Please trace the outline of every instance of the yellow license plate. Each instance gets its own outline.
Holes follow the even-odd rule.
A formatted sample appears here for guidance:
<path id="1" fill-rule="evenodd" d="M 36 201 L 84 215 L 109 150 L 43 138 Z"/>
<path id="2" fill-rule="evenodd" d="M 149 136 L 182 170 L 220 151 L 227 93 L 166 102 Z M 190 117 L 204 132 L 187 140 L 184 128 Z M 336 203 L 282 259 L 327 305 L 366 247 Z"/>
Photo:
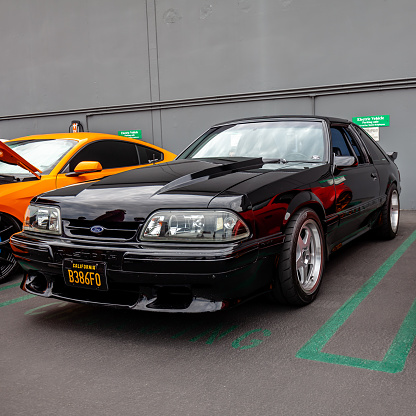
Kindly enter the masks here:
<path id="1" fill-rule="evenodd" d="M 80 260 L 65 259 L 63 263 L 63 272 L 66 285 L 76 287 L 99 290 L 108 290 L 106 272 L 106 263 Z"/>

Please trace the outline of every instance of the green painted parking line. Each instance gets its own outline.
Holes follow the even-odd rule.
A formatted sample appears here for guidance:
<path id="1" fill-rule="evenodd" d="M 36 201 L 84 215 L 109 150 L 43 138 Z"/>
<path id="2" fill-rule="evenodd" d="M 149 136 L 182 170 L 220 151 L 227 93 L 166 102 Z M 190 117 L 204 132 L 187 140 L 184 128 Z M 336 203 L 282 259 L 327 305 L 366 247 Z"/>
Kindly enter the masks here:
<path id="1" fill-rule="evenodd" d="M 403 371 L 406 360 L 416 336 L 416 300 L 412 305 L 396 336 L 382 361 L 378 361 L 326 353 L 321 351 L 324 347 L 351 315 L 361 302 L 365 299 L 412 244 L 416 239 L 416 230 L 411 235 L 385 262 L 365 284 L 339 309 L 334 314 L 297 353 L 295 357 L 311 360 L 384 372 L 391 373 L 397 373 Z"/>
<path id="2" fill-rule="evenodd" d="M 35 295 L 28 295 L 21 297 L 17 298 L 7 301 L 0 303 L 0 307 L 6 306 L 19 302 L 30 299 L 31 298 L 35 297 Z"/>
<path id="3" fill-rule="evenodd" d="M 9 286 L 4 286 L 0 287 L 0 291 L 1 291 L 12 288 L 19 286 L 20 286 L 21 283 L 15 283 L 17 284 L 7 285 Z"/>
<path id="4" fill-rule="evenodd" d="M 35 295 L 28 295 L 20 297 L 0 303 L 0 307 L 8 306 L 9 305 L 19 302 L 35 297 Z M 17 283 L 6 286 L 4 286 L 0 287 L 0 291 L 6 290 L 9 289 L 20 286 L 20 283 Z"/>

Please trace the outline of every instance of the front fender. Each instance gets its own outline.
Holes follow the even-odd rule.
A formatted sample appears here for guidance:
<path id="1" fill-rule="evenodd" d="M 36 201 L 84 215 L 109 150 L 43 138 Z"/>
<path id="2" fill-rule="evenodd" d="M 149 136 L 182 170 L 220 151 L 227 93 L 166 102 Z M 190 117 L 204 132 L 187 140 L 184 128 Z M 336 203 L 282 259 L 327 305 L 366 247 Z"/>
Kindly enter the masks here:
<path id="1" fill-rule="evenodd" d="M 325 222 L 325 210 L 319 198 L 310 191 L 303 191 L 296 194 L 289 204 L 284 217 L 282 226 L 285 227 L 293 214 L 301 208 L 305 206 L 311 206 L 317 213 L 321 220 L 321 222 Z"/>

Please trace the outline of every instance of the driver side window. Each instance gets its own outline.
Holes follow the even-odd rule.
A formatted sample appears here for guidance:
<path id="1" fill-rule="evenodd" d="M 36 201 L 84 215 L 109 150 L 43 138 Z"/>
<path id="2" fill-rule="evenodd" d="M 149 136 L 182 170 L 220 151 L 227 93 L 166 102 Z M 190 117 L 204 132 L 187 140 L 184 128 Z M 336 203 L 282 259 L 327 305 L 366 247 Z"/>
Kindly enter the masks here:
<path id="1" fill-rule="evenodd" d="M 332 150 L 335 156 L 353 156 L 357 158 L 359 164 L 367 163 L 365 159 L 360 148 L 355 139 L 346 128 L 342 127 L 331 127 L 332 145 Z"/>
<path id="2" fill-rule="evenodd" d="M 78 152 L 69 162 L 69 171 L 73 172 L 77 164 L 82 161 L 99 161 L 103 169 L 118 168 L 139 165 L 138 153 L 135 144 L 127 142 L 112 140 L 100 140 L 87 145 Z"/>
<path id="3" fill-rule="evenodd" d="M 340 128 L 331 127 L 332 145 L 332 150 L 336 157 L 337 156 L 354 156 L 354 155 L 350 147 L 347 143 L 344 136 L 343 135 Z"/>

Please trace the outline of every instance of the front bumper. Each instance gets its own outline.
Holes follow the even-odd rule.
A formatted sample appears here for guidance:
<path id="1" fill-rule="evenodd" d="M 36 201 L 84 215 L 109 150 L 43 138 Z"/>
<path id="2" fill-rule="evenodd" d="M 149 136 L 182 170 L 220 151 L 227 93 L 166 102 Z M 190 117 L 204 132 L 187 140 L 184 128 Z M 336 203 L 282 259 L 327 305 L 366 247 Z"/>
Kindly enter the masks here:
<path id="1" fill-rule="evenodd" d="M 283 236 L 274 239 L 273 243 L 247 242 L 241 244 L 192 246 L 120 243 L 114 245 L 108 242 L 91 244 L 62 238 L 37 237 L 32 234 L 21 232 L 12 237 L 11 244 L 16 258 L 25 271 L 25 276 L 21 288 L 31 294 L 76 302 L 150 311 L 179 312 L 196 312 L 215 311 L 231 306 L 268 290 L 272 281 L 275 257 L 283 240 Z M 63 259 L 68 259 L 105 262 L 108 291 L 69 287 L 63 279 Z"/>

